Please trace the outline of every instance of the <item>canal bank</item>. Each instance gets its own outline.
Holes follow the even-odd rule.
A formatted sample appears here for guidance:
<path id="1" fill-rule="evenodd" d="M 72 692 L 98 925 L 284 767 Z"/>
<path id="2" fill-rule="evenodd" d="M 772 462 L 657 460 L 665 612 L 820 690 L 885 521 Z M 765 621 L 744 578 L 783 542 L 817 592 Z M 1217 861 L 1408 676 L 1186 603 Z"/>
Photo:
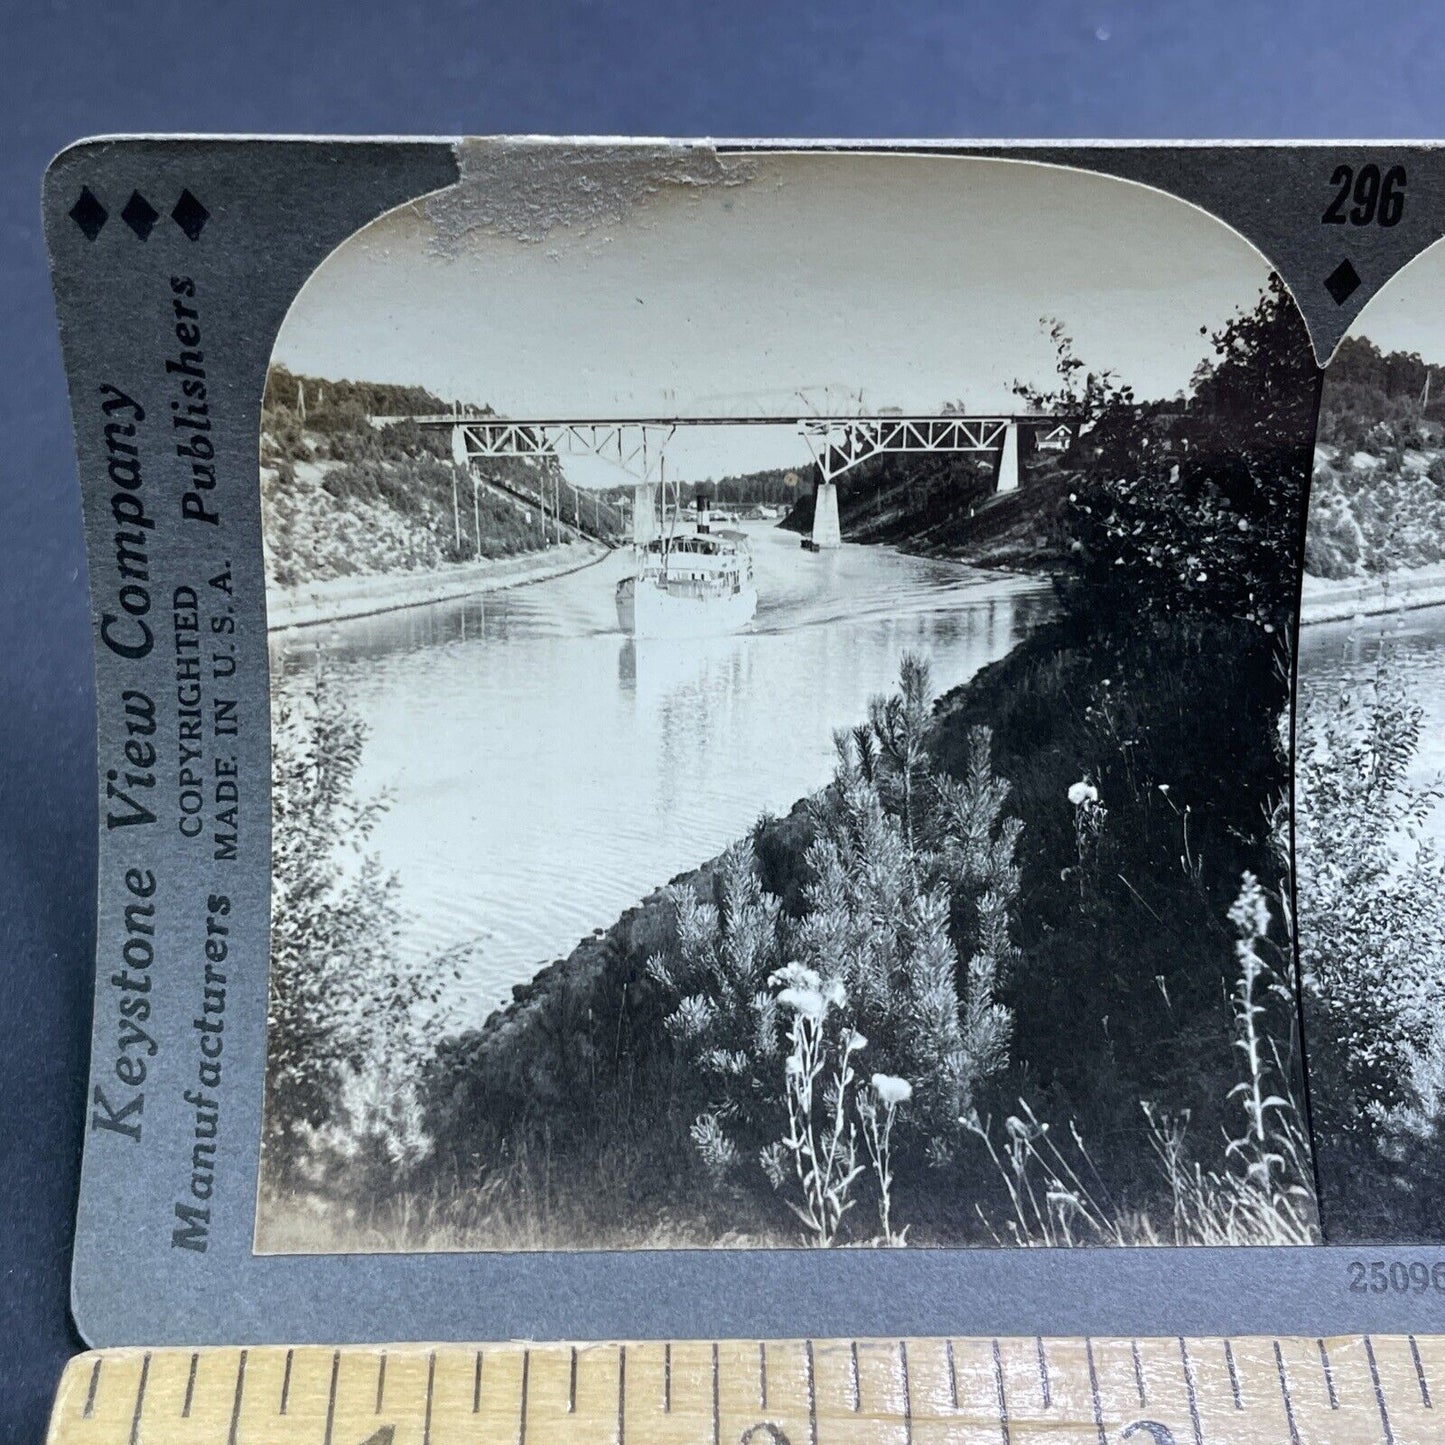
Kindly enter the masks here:
<path id="1" fill-rule="evenodd" d="M 607 549 L 590 543 L 564 542 L 541 551 L 462 564 L 425 572 L 341 577 L 288 588 L 269 586 L 267 596 L 267 632 L 307 627 L 378 615 L 396 610 L 455 601 L 482 594 L 558 578 L 590 566 L 609 555 Z"/>
<path id="2" fill-rule="evenodd" d="M 694 868 L 749 831 L 763 814 L 781 816 L 828 781 L 834 764 L 833 729 L 866 719 L 871 697 L 895 685 L 900 657 L 911 650 L 931 658 L 938 689 L 952 688 L 1004 655 L 1055 606 L 1048 582 L 863 546 L 817 555 L 801 551 L 794 534 L 750 523 L 760 605 L 754 624 L 743 633 L 688 642 L 636 641 L 618 632 L 613 591 L 632 560 L 621 552 L 534 585 L 272 633 L 272 678 L 278 704 L 304 710 L 319 671 L 366 731 L 356 782 L 359 797 L 387 799 L 370 841 L 383 872 L 397 876 L 403 923 L 396 954 L 408 965 L 448 957 L 462 975 L 450 995 L 461 1017 L 479 1021 L 592 930 L 607 926 L 665 880 Z"/>
<path id="3" fill-rule="evenodd" d="M 1419 710 L 1417 746 L 1404 778 L 1409 787 L 1436 790 L 1445 776 L 1445 605 L 1415 605 L 1407 610 L 1399 606 L 1362 617 L 1357 613 L 1305 627 L 1299 641 L 1297 723 L 1302 736 L 1320 728 L 1352 703 L 1368 708 L 1383 677 L 1387 690 L 1399 688 L 1408 706 Z M 1445 808 L 1436 803 L 1422 819 L 1422 835 L 1445 847 Z"/>
<path id="4" fill-rule="evenodd" d="M 947 939 L 955 976 L 998 949 L 1009 959 L 1000 992 L 969 995 L 1006 1011 L 1015 1073 L 981 1081 L 967 1101 L 985 1121 L 1016 1105 L 1018 1083 L 1071 1100 L 1074 1140 L 1107 1140 L 1089 1156 L 1099 1179 L 1136 1178 L 1151 1141 L 1137 1111 L 1140 1098 L 1220 1125 L 1237 1058 L 1226 1008 L 1232 955 L 1221 921 L 1229 900 L 1276 859 L 1269 804 L 1288 783 L 1274 739 L 1285 694 L 1272 639 L 1251 625 L 1226 618 L 1060 616 L 1030 628 L 1014 647 L 935 699 L 923 767 L 941 797 L 964 800 L 973 849 L 998 848 L 1008 877 L 992 944 L 971 930 L 969 897 Z M 901 802 L 879 793 L 865 829 L 844 822 L 857 803 L 815 792 L 751 829 L 745 845 L 756 897 L 736 885 L 736 863 L 716 856 L 653 891 L 512 991 L 512 1000 L 472 1027 L 446 1027 L 426 1071 L 421 1108 L 436 1152 L 419 1176 L 421 1196 L 440 1203 L 449 1248 L 518 1248 L 517 1219 L 527 1221 L 526 1246 L 790 1245 L 752 1155 L 738 1158 L 740 1193 L 684 1162 L 708 1143 L 717 1082 L 682 1018 L 701 1016 L 741 969 L 767 973 L 771 935 L 787 950 L 847 938 L 861 959 L 909 959 L 914 914 L 886 903 L 917 856 L 903 841 Z M 981 1198 L 1004 1210 L 987 1159 L 955 1150 L 915 1169 L 899 1193 L 919 1215 L 909 1244 L 987 1244 L 999 1236 L 973 1207 Z M 870 1067 L 896 1076 L 863 991 L 848 996 Z M 1081 846 L 1075 792 L 1085 779 L 1099 808 L 1098 852 Z M 765 1054 L 747 1038 L 736 1056 L 757 1080 L 782 1071 L 786 1051 Z M 545 1159 L 546 1217 L 538 1217 L 529 1160 Z M 854 941 L 888 936 L 897 919 L 896 943 L 876 953 Z M 1189 1070 L 1156 1063 L 1188 1045 Z M 1201 1128 L 1222 1156 L 1224 1133 Z M 1181 836 L 1195 865 L 1180 871 Z M 1128 717 L 1131 735 L 1120 748 L 1119 718 Z M 1172 1207 L 1157 1195 L 1138 1211 Z M 742 1008 L 756 984 L 743 973 Z M 410 1248 L 440 1247 L 424 1233 Z"/>
<path id="5" fill-rule="evenodd" d="M 1306 626 L 1412 611 L 1445 605 L 1445 563 L 1416 568 L 1401 568 L 1375 577 L 1331 580 L 1306 575 L 1303 582 L 1300 616 L 1301 625 Z"/>

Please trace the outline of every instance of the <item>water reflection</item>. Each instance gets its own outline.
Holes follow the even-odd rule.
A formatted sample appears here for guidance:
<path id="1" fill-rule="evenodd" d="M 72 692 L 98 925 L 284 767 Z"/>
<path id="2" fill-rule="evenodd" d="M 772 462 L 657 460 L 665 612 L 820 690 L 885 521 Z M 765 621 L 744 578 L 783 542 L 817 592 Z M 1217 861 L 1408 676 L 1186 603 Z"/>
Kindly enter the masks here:
<path id="1" fill-rule="evenodd" d="M 930 656 L 939 692 L 956 685 L 1007 651 L 1052 606 L 1048 585 L 860 546 L 820 556 L 803 552 L 792 534 L 756 527 L 752 533 L 761 606 L 751 631 L 731 637 L 689 641 L 623 639 L 617 632 L 611 593 L 629 560 L 619 554 L 569 576 L 480 598 L 393 613 L 273 638 L 273 673 L 281 690 L 300 686 L 322 664 L 368 726 L 358 787 L 391 798 L 370 844 L 400 880 L 407 956 L 426 959 L 460 946 L 469 950 L 456 1000 L 469 1017 L 481 1018 L 518 983 L 658 885 L 720 851 L 767 811 L 781 812 L 828 780 L 834 729 L 862 719 L 871 695 L 892 685 L 902 653 L 913 648 Z"/>
<path id="2" fill-rule="evenodd" d="M 1392 665 L 1404 679 L 1409 700 L 1423 709 L 1418 749 L 1407 774 L 1408 782 L 1419 787 L 1435 785 L 1445 774 L 1445 608 L 1439 607 L 1312 626 L 1301 629 L 1299 668 L 1299 711 L 1301 725 L 1306 724 L 1314 711 L 1334 707 L 1342 691 L 1357 688 L 1373 679 L 1382 651 L 1388 650 Z M 1435 807 L 1426 826 L 1437 843 L 1445 846 L 1445 809 Z"/>

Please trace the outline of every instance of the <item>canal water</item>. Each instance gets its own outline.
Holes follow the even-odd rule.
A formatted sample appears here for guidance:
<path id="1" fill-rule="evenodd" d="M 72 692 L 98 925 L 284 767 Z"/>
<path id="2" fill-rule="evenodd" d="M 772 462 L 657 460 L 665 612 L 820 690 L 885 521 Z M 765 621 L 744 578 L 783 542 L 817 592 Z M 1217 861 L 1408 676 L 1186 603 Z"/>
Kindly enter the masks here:
<path id="1" fill-rule="evenodd" d="M 356 787 L 391 799 L 368 845 L 400 880 L 404 955 L 414 962 L 463 949 L 462 979 L 447 1002 L 453 1023 L 478 1023 L 524 981 L 663 882 L 717 854 L 765 813 L 782 813 L 831 777 L 833 730 L 863 720 L 870 696 L 894 686 L 901 654 L 914 649 L 930 658 L 936 690 L 952 688 L 1009 651 L 1053 607 L 1049 584 L 859 545 L 820 555 L 801 550 L 796 534 L 749 523 L 760 602 L 755 622 L 744 634 L 700 641 L 632 641 L 618 632 L 612 595 L 631 558 L 620 552 L 571 575 L 478 597 L 277 635 L 271 640 L 274 686 L 298 689 L 319 662 L 368 728 Z"/>
<path id="2" fill-rule="evenodd" d="M 1388 651 L 1391 665 L 1404 680 L 1408 697 L 1423 709 L 1419 748 L 1407 775 L 1414 786 L 1433 786 L 1445 778 L 1445 606 L 1302 627 L 1299 658 L 1299 722 L 1305 723 L 1313 709 L 1333 707 L 1342 691 L 1357 690 L 1373 679 L 1382 651 Z M 1435 808 L 1427 825 L 1437 844 L 1445 848 L 1445 808 Z"/>

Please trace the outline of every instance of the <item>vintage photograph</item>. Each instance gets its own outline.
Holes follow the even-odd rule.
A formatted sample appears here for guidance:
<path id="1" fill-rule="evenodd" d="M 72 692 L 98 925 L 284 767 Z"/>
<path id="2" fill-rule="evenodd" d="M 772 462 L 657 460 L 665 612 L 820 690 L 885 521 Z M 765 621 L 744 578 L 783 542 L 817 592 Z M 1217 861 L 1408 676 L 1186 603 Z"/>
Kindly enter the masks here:
<path id="1" fill-rule="evenodd" d="M 1436 245 L 1403 269 L 1362 311 L 1325 371 L 1309 510 L 1299 656 L 1296 804 L 1299 932 L 1311 1094 L 1325 1238 L 1341 1242 L 1439 1239 L 1445 1224 L 1445 859 L 1445 476 L 1445 250 Z"/>
<path id="2" fill-rule="evenodd" d="M 266 1106 L 255 1248 L 269 1253 L 472 1250 L 1308 1244 L 1320 1237 L 1299 1036 L 1289 860 L 1292 640 L 1320 373 L 1295 303 L 1256 250 L 1204 212 L 1148 188 L 1053 166 L 943 156 L 567 151 L 502 184 L 480 159 L 458 186 L 385 215 L 334 251 L 299 295 L 274 345 L 259 450 L 271 650 L 273 866 Z M 1395 526 L 1415 538 L 1435 467 L 1427 443 L 1428 379 L 1368 391 L 1395 357 L 1360 359 L 1317 469 L 1339 492 L 1311 550 L 1346 585 L 1439 559 L 1395 549 Z M 1321 850 L 1346 846 L 1338 816 L 1349 811 L 1378 895 L 1413 910 L 1435 854 L 1379 861 L 1429 810 L 1415 772 L 1421 702 L 1397 701 L 1394 722 L 1315 719 Z M 1382 954 L 1378 1045 L 1358 1046 L 1359 1002 L 1329 993 L 1352 942 L 1308 934 L 1317 1009 L 1344 1015 L 1350 1101 L 1379 1085 L 1379 1120 L 1425 1110 L 1423 989 Z M 1387 727 L 1388 810 L 1372 838 L 1348 785 L 1328 780 L 1330 745 Z M 1310 628 L 1303 684 L 1374 664 L 1373 642 Z M 1361 498 L 1389 469 L 1400 499 L 1388 524 Z M 1338 912 L 1301 880 L 1305 929 Z M 1367 1117 L 1342 1104 L 1341 1136 Z"/>

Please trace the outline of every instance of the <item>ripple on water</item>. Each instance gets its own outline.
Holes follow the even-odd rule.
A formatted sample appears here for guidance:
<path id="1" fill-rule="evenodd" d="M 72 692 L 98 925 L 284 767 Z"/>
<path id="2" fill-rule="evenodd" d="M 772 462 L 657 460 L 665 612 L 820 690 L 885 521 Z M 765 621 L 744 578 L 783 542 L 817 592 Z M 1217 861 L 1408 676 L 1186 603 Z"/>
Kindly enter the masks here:
<path id="1" fill-rule="evenodd" d="M 1317 708 L 1333 706 L 1342 691 L 1360 688 L 1371 680 L 1382 652 L 1388 649 L 1405 681 L 1409 698 L 1423 709 L 1419 748 L 1407 778 L 1417 787 L 1431 786 L 1445 778 L 1445 606 L 1412 611 L 1309 626 L 1301 630 L 1299 656 L 1299 722 L 1304 727 Z M 1435 807 L 1428 821 L 1428 831 L 1438 845 L 1445 846 L 1445 808 Z"/>
<path id="2" fill-rule="evenodd" d="M 447 1000 L 465 1018 L 478 1019 L 509 997 L 511 988 L 671 877 L 712 857 L 766 812 L 781 813 L 831 776 L 833 729 L 862 719 L 870 696 L 892 685 L 901 655 L 910 648 L 930 656 L 937 690 L 953 687 L 1008 651 L 1052 606 L 1047 584 L 863 546 L 819 556 L 800 549 L 797 535 L 753 527 L 760 605 L 755 627 L 745 634 L 696 642 L 635 643 L 617 633 L 611 593 L 629 560 L 618 554 L 580 572 L 506 592 L 350 622 L 278 640 L 273 658 L 282 689 L 300 687 L 321 660 L 368 728 L 357 787 L 392 799 L 368 845 L 397 876 L 406 923 L 398 947 L 410 962 L 464 949 L 464 975 Z"/>

